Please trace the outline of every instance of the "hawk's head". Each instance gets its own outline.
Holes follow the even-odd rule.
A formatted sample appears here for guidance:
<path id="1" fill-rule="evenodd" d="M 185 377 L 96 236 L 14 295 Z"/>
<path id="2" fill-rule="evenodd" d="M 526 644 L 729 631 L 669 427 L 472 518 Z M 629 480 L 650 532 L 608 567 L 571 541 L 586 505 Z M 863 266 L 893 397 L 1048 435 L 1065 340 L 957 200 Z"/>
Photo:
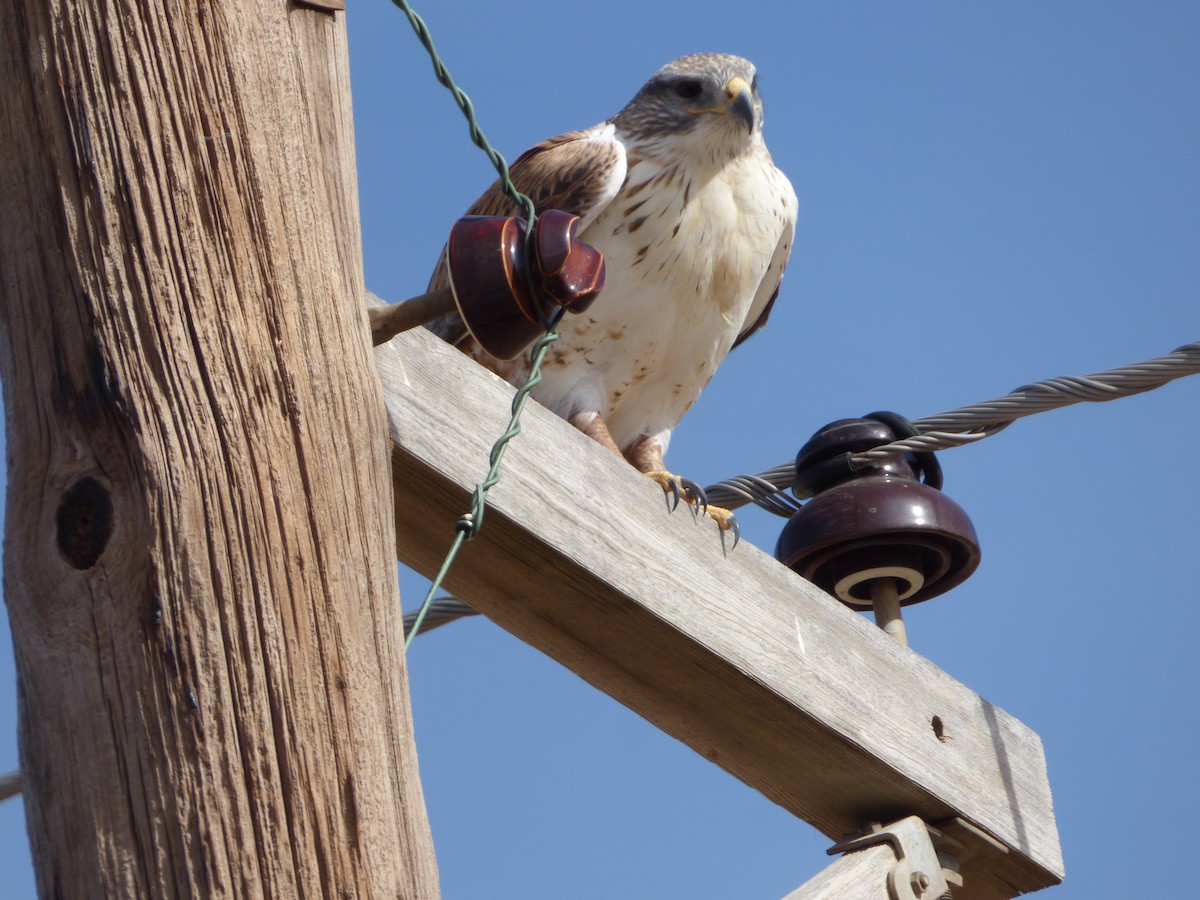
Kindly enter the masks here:
<path id="1" fill-rule="evenodd" d="M 683 136 L 687 145 L 736 153 L 761 140 L 762 106 L 758 92 L 755 66 L 748 61 L 733 55 L 709 53 L 690 55 L 674 60 L 657 71 L 613 121 L 626 135 L 658 143 L 675 144 Z"/>

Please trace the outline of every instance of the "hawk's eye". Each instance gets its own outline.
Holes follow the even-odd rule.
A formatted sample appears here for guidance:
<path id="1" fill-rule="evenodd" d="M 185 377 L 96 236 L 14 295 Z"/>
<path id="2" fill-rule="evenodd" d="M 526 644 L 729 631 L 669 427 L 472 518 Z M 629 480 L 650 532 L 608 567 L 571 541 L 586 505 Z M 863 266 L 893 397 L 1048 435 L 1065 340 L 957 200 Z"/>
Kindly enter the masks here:
<path id="1" fill-rule="evenodd" d="M 693 99 L 699 96 L 703 91 L 703 86 L 700 81 L 688 79 L 676 82 L 674 86 L 674 91 L 676 95 L 684 99 Z"/>

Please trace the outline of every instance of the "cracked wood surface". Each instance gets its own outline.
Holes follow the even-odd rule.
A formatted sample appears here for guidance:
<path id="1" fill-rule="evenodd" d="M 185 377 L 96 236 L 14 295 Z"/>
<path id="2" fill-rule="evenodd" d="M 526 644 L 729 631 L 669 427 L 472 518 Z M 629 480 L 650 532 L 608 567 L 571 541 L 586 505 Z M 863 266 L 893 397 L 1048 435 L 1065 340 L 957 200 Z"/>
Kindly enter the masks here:
<path id="1" fill-rule="evenodd" d="M 412 742 L 393 547 L 391 488 L 384 415 L 361 306 L 362 268 L 344 19 L 277 0 L 239 3 L 14 0 L 0 5 L 0 147 L 0 351 L 9 441 L 5 592 L 15 642 L 26 811 L 40 893 L 47 897 L 436 897 L 437 876 Z"/>

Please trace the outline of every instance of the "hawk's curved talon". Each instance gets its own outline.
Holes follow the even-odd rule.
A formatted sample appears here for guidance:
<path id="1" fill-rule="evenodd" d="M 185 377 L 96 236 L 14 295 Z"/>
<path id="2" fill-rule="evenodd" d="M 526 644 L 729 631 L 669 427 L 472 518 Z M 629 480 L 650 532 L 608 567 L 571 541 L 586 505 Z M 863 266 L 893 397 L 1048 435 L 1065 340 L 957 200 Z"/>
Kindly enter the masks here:
<path id="1" fill-rule="evenodd" d="M 726 547 L 725 536 L 728 531 L 733 533 L 733 541 L 730 550 L 735 549 L 740 540 L 740 526 L 732 512 L 726 508 L 710 505 L 706 493 L 702 487 L 694 481 L 675 475 L 668 471 L 659 469 L 643 473 L 662 487 L 666 495 L 669 509 L 673 512 L 678 506 L 681 498 L 686 502 L 695 520 L 702 514 L 706 515 L 717 524 L 721 535 L 723 553 Z"/>
<path id="2" fill-rule="evenodd" d="M 681 488 L 680 480 L 671 476 L 664 483 L 662 482 L 665 495 L 667 500 L 669 511 L 674 512 L 678 507 L 683 495 Z"/>
<path id="3" fill-rule="evenodd" d="M 706 511 L 708 507 L 706 494 L 702 487 L 689 479 L 683 478 L 665 470 L 653 470 L 643 473 L 648 477 L 660 485 L 668 497 L 668 508 L 673 512 L 677 509 L 681 500 L 687 503 L 694 516 Z"/>
<path id="4" fill-rule="evenodd" d="M 685 493 L 685 497 L 692 509 L 694 516 L 705 513 L 708 507 L 707 495 L 703 488 L 697 483 L 689 479 L 681 478 L 677 478 Z"/>
<path id="5" fill-rule="evenodd" d="M 733 542 L 729 550 L 735 549 L 740 540 L 740 525 L 732 511 L 722 507 L 708 506 L 706 511 L 708 516 L 716 522 L 720 531 L 723 551 L 725 547 L 725 536 L 728 531 L 733 533 Z"/>
<path id="6" fill-rule="evenodd" d="M 729 529 L 733 535 L 733 541 L 729 551 L 735 550 L 740 540 L 740 525 L 731 513 L 729 525 Z M 724 540 L 725 530 L 721 530 L 722 542 L 722 546 L 724 551 Z"/>
<path id="7" fill-rule="evenodd" d="M 681 499 L 686 499 L 685 489 L 680 478 L 665 470 L 656 470 L 643 473 L 649 478 L 657 483 L 662 488 L 667 499 L 668 511 L 673 512 L 677 509 Z"/>
<path id="8" fill-rule="evenodd" d="M 725 532 L 733 532 L 733 542 L 729 550 L 736 550 L 739 540 L 742 540 L 742 527 L 738 523 L 737 517 L 722 506 L 713 506 L 708 503 L 708 495 L 700 485 L 690 479 L 680 478 L 664 469 L 654 469 L 653 472 L 642 473 L 662 488 L 667 498 L 667 508 L 673 512 L 678 509 L 680 497 L 688 504 L 692 517 L 697 518 L 702 514 L 712 518 L 721 533 L 721 552 L 725 553 Z"/>

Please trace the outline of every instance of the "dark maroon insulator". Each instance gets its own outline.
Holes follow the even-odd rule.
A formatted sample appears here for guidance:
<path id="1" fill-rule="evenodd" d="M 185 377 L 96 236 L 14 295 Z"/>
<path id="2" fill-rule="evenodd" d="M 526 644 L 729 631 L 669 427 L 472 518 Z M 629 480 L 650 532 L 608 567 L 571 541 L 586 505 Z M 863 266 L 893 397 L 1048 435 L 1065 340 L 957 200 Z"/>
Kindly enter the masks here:
<path id="1" fill-rule="evenodd" d="M 858 467 L 850 457 L 895 440 L 894 430 L 874 419 L 846 419 L 831 423 L 817 433 L 798 453 L 795 492 L 801 497 L 813 495 L 783 528 L 775 554 L 788 567 L 857 610 L 872 609 L 872 581 L 883 578 L 894 579 L 902 606 L 928 600 L 962 583 L 978 567 L 980 552 L 974 528 L 962 508 L 938 489 L 920 481 L 911 455 L 900 451 Z"/>
<path id="2" fill-rule="evenodd" d="M 518 218 L 467 216 L 454 223 L 448 245 L 448 268 L 456 306 L 469 331 L 490 355 L 509 360 L 521 354 L 545 329 L 530 293 L 525 261 L 525 221 Z M 605 277 L 603 253 L 577 238 L 579 217 L 556 210 L 548 210 L 539 215 L 535 229 L 533 282 L 538 286 L 541 303 L 560 306 L 575 314 L 587 308 L 603 288 Z"/>

